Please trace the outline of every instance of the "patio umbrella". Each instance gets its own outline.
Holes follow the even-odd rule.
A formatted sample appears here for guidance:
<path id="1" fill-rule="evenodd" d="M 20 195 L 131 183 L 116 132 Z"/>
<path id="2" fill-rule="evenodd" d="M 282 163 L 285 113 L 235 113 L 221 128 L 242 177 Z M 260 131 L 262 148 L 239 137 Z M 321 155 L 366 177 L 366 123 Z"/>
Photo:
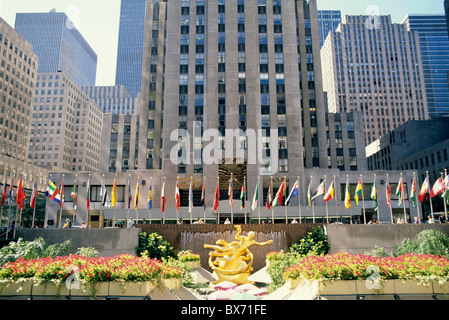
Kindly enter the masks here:
<path id="1" fill-rule="evenodd" d="M 257 289 L 252 289 L 246 292 L 246 293 L 251 294 L 257 296 L 262 296 L 267 294 L 267 290 L 262 288 L 255 288 Z"/>
<path id="2" fill-rule="evenodd" d="M 248 292 L 250 290 L 259 289 L 258 287 L 250 283 L 246 283 L 246 284 L 241 285 L 235 288 L 235 291 L 240 292 Z"/>
<path id="3" fill-rule="evenodd" d="M 214 290 L 230 290 L 234 289 L 239 286 L 238 285 L 232 282 L 228 281 L 224 281 L 219 283 L 213 286 Z"/>
<path id="4" fill-rule="evenodd" d="M 257 300 L 257 297 L 254 295 L 243 292 L 242 293 L 238 293 L 234 295 L 229 299 L 231 300 Z"/>
<path id="5" fill-rule="evenodd" d="M 229 291 L 218 290 L 207 296 L 207 300 L 231 300 L 229 299 L 237 293 L 232 291 L 227 290 Z"/>

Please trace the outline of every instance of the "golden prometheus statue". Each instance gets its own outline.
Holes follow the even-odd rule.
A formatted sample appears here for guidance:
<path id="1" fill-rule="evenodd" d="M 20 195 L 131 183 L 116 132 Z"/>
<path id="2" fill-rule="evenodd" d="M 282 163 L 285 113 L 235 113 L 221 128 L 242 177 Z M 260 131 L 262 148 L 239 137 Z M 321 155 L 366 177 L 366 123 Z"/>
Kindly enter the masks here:
<path id="1" fill-rule="evenodd" d="M 247 237 L 241 235 L 242 230 L 240 224 L 234 227 L 237 229 L 237 233 L 235 237 L 236 241 L 228 243 L 224 240 L 217 240 L 215 245 L 204 244 L 204 248 L 216 249 L 215 251 L 209 253 L 209 265 L 219 278 L 218 282 L 225 281 L 229 281 L 238 284 L 244 284 L 249 282 L 248 278 L 253 270 L 253 255 L 248 248 L 254 245 L 263 246 L 271 244 L 272 240 L 262 243 L 260 243 L 254 240 L 255 234 L 253 231 L 249 232 Z"/>

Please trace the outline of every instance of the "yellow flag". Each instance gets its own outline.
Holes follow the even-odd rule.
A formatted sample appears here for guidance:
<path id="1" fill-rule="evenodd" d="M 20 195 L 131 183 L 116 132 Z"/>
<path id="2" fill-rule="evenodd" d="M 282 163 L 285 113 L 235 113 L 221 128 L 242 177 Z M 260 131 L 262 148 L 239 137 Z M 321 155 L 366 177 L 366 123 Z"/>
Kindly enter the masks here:
<path id="1" fill-rule="evenodd" d="M 113 189 L 112 187 L 111 206 L 114 207 L 115 207 L 117 200 L 117 194 L 116 179 L 114 181 Z"/>
<path id="2" fill-rule="evenodd" d="M 351 206 L 350 196 L 349 189 L 349 181 L 348 179 L 346 185 L 345 198 L 345 202 L 344 200 L 345 205 L 345 209 L 349 209 Z"/>

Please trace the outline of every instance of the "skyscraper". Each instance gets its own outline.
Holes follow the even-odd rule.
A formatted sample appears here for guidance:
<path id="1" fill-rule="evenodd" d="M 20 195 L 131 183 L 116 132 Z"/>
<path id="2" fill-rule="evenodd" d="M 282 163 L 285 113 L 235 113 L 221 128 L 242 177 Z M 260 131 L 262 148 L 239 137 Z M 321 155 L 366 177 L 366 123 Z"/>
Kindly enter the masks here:
<path id="1" fill-rule="evenodd" d="M 342 18 L 340 10 L 318 10 L 318 22 L 320 34 L 320 43 L 321 47 L 322 47 L 330 31 L 335 31 L 340 23 L 341 23 L 341 18 Z"/>
<path id="2" fill-rule="evenodd" d="M 19 13 L 16 15 L 15 28 L 19 33 L 33 45 L 33 50 L 39 57 L 39 72 L 55 72 L 62 71 L 73 80 L 76 85 L 81 86 L 94 86 L 96 81 L 97 59 L 97 55 L 70 20 L 65 13 L 50 12 L 48 13 Z"/>
<path id="3" fill-rule="evenodd" d="M 446 19 L 446 15 L 413 15 L 406 16 L 403 22 L 410 31 L 418 31 L 420 41 L 420 45 L 425 83 L 429 116 L 434 117 L 449 114 L 449 89 L 448 82 L 449 60 L 449 40 Z"/>
<path id="4" fill-rule="evenodd" d="M 367 27 L 368 16 L 346 16 L 337 30 L 330 33 L 321 51 L 324 88 L 328 95 L 329 112 L 349 112 L 357 110 L 363 112 L 366 140 L 367 145 L 389 132 L 401 124 L 409 120 L 422 120 L 428 118 L 427 103 L 422 60 L 418 32 L 408 30 L 404 24 L 392 24 L 390 16 L 379 16 L 378 25 Z"/>
<path id="5" fill-rule="evenodd" d="M 145 15 L 145 8 L 146 0 L 121 0 L 120 24 L 117 61 L 116 78 L 116 85 L 124 85 L 132 97 L 136 98 L 141 90 L 141 82 L 144 35 Z"/>

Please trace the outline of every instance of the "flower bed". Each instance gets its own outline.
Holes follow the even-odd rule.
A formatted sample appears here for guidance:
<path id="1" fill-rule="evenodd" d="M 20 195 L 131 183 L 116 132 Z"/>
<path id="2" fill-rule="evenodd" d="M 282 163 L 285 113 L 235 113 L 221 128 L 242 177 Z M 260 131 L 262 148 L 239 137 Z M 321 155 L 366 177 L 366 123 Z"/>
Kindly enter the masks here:
<path id="1" fill-rule="evenodd" d="M 80 295 L 86 295 L 86 293 L 92 297 L 96 296 L 98 290 L 104 293 L 104 290 L 100 290 L 105 287 L 104 283 L 118 283 L 124 293 L 131 284 L 145 284 L 146 291 L 139 290 L 143 293 L 138 295 L 145 295 L 161 281 L 162 272 L 165 268 L 161 261 L 153 259 L 145 259 L 130 255 L 118 255 L 113 257 L 87 258 L 83 256 L 73 255 L 54 258 L 44 258 L 32 260 L 19 259 L 15 262 L 6 264 L 0 272 L 0 294 L 7 295 L 1 290 L 11 286 L 11 282 L 19 284 L 29 282 L 37 286 L 43 285 L 45 289 L 39 288 L 35 292 L 46 292 L 45 287 L 53 288 L 50 292 L 55 292 L 54 286 L 62 290 L 62 294 L 65 294 L 66 284 L 67 280 L 75 280 L 79 286 L 73 288 Z M 73 287 L 74 283 L 70 284 Z"/>
<path id="2" fill-rule="evenodd" d="M 405 283 L 417 285 L 422 285 L 423 289 L 427 286 L 429 292 L 433 292 L 431 287 L 438 288 L 442 292 L 447 291 L 447 282 L 449 278 L 449 261 L 445 256 L 440 257 L 431 255 L 406 254 L 398 257 L 391 257 L 381 258 L 364 255 L 353 255 L 346 253 L 337 253 L 339 254 L 318 257 L 314 256 L 306 257 L 297 264 L 286 268 L 283 277 L 286 282 L 292 283 L 291 288 L 293 288 L 303 281 L 318 281 L 327 285 L 339 282 L 341 286 L 343 281 L 353 287 L 348 289 L 350 292 L 361 292 L 359 288 L 381 289 L 386 292 L 399 292 L 399 287 L 401 283 Z M 393 284 L 393 288 L 387 288 Z M 420 288 L 419 292 L 424 292 Z"/>

